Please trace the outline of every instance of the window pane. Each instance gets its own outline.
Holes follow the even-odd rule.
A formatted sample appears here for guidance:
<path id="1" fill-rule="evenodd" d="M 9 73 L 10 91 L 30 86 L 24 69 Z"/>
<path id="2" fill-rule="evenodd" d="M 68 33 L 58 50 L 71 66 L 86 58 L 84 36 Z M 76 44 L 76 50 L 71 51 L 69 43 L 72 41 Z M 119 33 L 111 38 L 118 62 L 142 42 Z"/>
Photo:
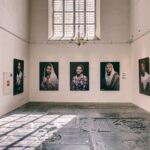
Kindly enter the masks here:
<path id="1" fill-rule="evenodd" d="M 54 24 L 62 24 L 63 22 L 63 13 L 54 13 Z"/>
<path id="2" fill-rule="evenodd" d="M 73 25 L 65 25 L 65 33 L 64 37 L 73 37 Z"/>
<path id="3" fill-rule="evenodd" d="M 77 24 L 75 29 L 76 31 L 75 35 L 77 38 L 78 34 L 78 29 L 80 33 L 80 36 L 84 37 L 84 25 L 80 25 L 80 29 L 78 26 Z"/>
<path id="4" fill-rule="evenodd" d="M 65 13 L 65 24 L 73 24 L 73 13 Z"/>
<path id="5" fill-rule="evenodd" d="M 54 11 L 63 11 L 63 0 L 54 0 Z"/>
<path id="6" fill-rule="evenodd" d="M 87 33 L 86 33 L 88 37 L 94 37 L 95 35 L 95 25 L 87 25 L 86 27 Z"/>
<path id="7" fill-rule="evenodd" d="M 86 11 L 95 11 L 95 0 L 86 0 Z"/>
<path id="8" fill-rule="evenodd" d="M 54 25 L 54 36 L 59 37 L 63 36 L 63 26 L 61 25 Z"/>
<path id="9" fill-rule="evenodd" d="M 80 33 L 80 36 L 84 38 L 85 36 L 89 39 L 93 39 L 94 36 L 95 38 L 95 30 L 96 22 L 95 15 L 96 11 L 95 4 L 95 0 L 53 0 L 54 2 L 53 15 L 54 13 L 53 22 L 54 38 L 63 40 L 64 39 L 72 39 L 74 35 L 76 38 L 78 35 L 78 29 Z M 75 19 L 74 17 L 75 14 Z M 75 27 L 75 32 L 74 30 Z M 75 7 L 74 5 L 75 3 Z M 79 26 L 80 24 L 80 28 Z"/>
<path id="10" fill-rule="evenodd" d="M 75 18 L 76 20 L 75 19 L 76 24 L 83 24 L 84 22 L 84 13 L 77 13 L 75 14 Z"/>
<path id="11" fill-rule="evenodd" d="M 73 0 L 65 0 L 65 11 L 73 11 Z"/>
<path id="12" fill-rule="evenodd" d="M 84 11 L 84 0 L 76 0 L 75 9 L 77 11 Z"/>
<path id="13" fill-rule="evenodd" d="M 86 23 L 95 23 L 95 13 L 91 13 L 93 12 L 89 13 L 86 13 Z"/>

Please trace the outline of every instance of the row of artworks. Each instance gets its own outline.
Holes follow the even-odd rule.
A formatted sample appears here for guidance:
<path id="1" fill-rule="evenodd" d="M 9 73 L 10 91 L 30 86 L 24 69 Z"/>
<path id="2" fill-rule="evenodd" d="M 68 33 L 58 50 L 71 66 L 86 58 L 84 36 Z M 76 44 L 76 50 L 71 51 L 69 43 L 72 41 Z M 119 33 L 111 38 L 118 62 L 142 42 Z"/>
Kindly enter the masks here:
<path id="1" fill-rule="evenodd" d="M 40 62 L 39 67 L 39 78 L 40 76 L 39 83 L 39 89 L 42 91 L 55 91 L 59 90 L 59 63 L 57 62 Z M 100 63 L 101 67 L 101 78 L 100 89 L 104 91 L 106 90 L 109 91 L 119 91 L 120 89 L 120 76 L 119 78 L 120 70 L 120 63 L 118 62 L 102 62 Z M 87 62 L 71 62 L 70 65 L 70 90 L 73 91 L 88 91 L 89 89 L 89 63 Z M 23 93 L 24 85 L 23 87 L 24 77 L 24 61 L 22 60 L 14 59 L 14 74 L 13 83 L 14 81 L 13 94 L 15 95 L 21 93 Z"/>
<path id="2" fill-rule="evenodd" d="M 119 91 L 120 89 L 120 63 L 118 62 L 101 62 L 100 65 L 100 90 L 105 91 Z M 39 89 L 42 91 L 55 91 L 59 90 L 59 66 L 58 62 L 40 62 L 39 67 Z M 88 91 L 89 89 L 89 63 L 87 62 L 71 62 L 70 65 L 70 90 L 73 91 Z M 4 88 L 5 94 L 11 93 L 11 90 L 13 90 L 14 95 L 18 94 L 23 93 L 24 89 L 24 61 L 22 60 L 14 59 L 14 73 L 5 73 L 4 76 Z M 150 63 L 148 56 L 147 58 L 139 59 L 139 89 L 140 93 L 148 95 L 150 95 L 150 67 L 149 63 Z M 11 79 L 13 79 L 13 85 L 12 89 L 11 88 L 12 84 L 11 83 Z"/>
<path id="3" fill-rule="evenodd" d="M 70 90 L 73 91 L 88 91 L 89 89 L 89 63 L 87 62 L 71 62 L 70 65 Z M 59 79 L 59 75 L 58 62 L 40 62 L 40 90 L 58 90 Z M 101 85 L 100 89 L 103 90 L 114 90 L 118 91 L 120 86 L 119 79 L 119 72 L 120 66 L 119 62 L 101 62 Z"/>

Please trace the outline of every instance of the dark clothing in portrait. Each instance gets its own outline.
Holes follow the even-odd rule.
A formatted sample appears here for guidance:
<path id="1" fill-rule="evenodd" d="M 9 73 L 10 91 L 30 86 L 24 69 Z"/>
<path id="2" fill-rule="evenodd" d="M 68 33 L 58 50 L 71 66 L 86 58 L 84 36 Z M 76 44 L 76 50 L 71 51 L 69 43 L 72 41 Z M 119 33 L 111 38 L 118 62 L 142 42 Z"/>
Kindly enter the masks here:
<path id="1" fill-rule="evenodd" d="M 24 61 L 22 60 L 14 59 L 14 73 L 13 77 L 14 75 L 13 80 L 13 94 L 16 95 L 22 93 L 23 93 L 24 89 Z"/>
<path id="2" fill-rule="evenodd" d="M 116 91 L 120 89 L 120 82 L 119 84 L 120 81 L 118 73 L 117 72 L 115 73 L 114 74 L 112 78 L 111 83 L 108 85 L 107 86 L 106 78 L 103 78 L 102 82 L 102 86 L 101 89 L 103 90 L 105 90 L 108 91 L 106 90 L 110 91 L 108 90 L 112 91 L 110 90 L 115 91 L 116 89 Z"/>
<path id="3" fill-rule="evenodd" d="M 79 91 L 79 90 L 83 91 L 81 90 L 85 91 L 83 90 L 88 90 L 88 78 L 84 75 L 81 76 L 83 77 L 78 78 L 77 75 L 73 77 L 71 86 L 71 90 Z"/>

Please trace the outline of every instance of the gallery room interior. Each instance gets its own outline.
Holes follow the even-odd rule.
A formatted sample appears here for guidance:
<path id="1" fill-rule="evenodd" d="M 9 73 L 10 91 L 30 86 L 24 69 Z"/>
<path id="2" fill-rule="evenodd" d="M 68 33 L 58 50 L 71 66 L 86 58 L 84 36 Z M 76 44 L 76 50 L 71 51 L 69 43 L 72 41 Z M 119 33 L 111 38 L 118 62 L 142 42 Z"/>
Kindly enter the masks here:
<path id="1" fill-rule="evenodd" d="M 0 101 L 0 150 L 101 150 L 150 150 L 150 21 L 149 17 L 150 13 L 150 0 L 0 0 Z"/>

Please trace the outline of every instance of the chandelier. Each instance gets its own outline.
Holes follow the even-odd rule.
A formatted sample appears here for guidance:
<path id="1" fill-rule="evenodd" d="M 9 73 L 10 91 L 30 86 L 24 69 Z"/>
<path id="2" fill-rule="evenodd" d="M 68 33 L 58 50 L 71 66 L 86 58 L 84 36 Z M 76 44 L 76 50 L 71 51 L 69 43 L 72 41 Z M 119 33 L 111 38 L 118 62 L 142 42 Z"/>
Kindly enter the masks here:
<path id="1" fill-rule="evenodd" d="M 87 43 L 88 39 L 86 39 L 80 35 L 80 32 L 78 32 L 78 36 L 73 39 L 71 39 L 71 44 L 72 42 L 79 46 L 83 45 Z"/>
<path id="2" fill-rule="evenodd" d="M 78 32 L 77 37 L 73 38 L 72 40 L 71 38 L 71 43 L 74 43 L 79 46 L 84 45 L 86 42 L 87 44 L 88 39 L 87 39 L 83 36 L 81 36 L 81 32 L 80 28 L 81 24 L 80 25 L 81 20 L 80 15 L 80 0 L 78 0 Z M 86 34 L 86 33 L 85 32 L 85 34 Z"/>

